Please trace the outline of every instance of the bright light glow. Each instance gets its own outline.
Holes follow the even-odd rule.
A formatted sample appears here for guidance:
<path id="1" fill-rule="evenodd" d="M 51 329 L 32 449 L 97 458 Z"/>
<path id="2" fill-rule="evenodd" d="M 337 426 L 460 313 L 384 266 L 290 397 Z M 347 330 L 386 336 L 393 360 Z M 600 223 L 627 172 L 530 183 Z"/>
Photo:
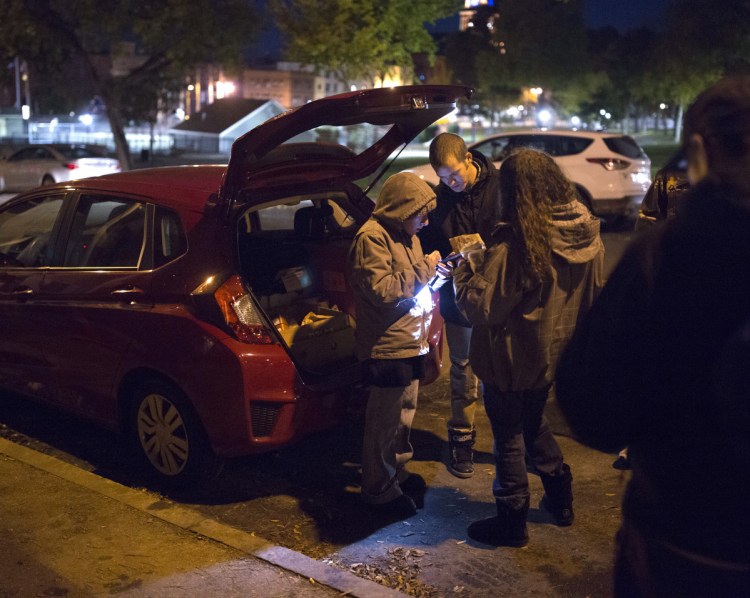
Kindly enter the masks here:
<path id="1" fill-rule="evenodd" d="M 59 123 L 59 119 L 56 117 L 55 117 L 51 119 L 50 124 L 50 129 L 54 129 Z"/>
<path id="2" fill-rule="evenodd" d="M 235 84 L 230 81 L 217 81 L 215 85 L 216 85 L 216 98 L 221 99 L 234 93 L 235 89 Z"/>
<path id="3" fill-rule="evenodd" d="M 90 126 L 93 122 L 93 116 L 90 114 L 83 114 L 78 117 L 78 119 L 82 124 L 86 126 Z"/>
<path id="4" fill-rule="evenodd" d="M 530 89 L 530 91 L 531 93 L 537 96 L 541 95 L 543 92 L 543 88 L 539 87 L 534 87 Z"/>
<path id="5" fill-rule="evenodd" d="M 611 119 L 611 113 L 607 112 L 604 115 L 606 119 Z"/>
<path id="6" fill-rule="evenodd" d="M 517 117 L 522 109 L 522 108 L 517 107 L 515 106 L 511 106 L 507 111 L 508 115 L 512 116 L 513 117 Z"/>
<path id="7" fill-rule="evenodd" d="M 350 91 L 357 91 L 357 85 L 353 84 L 350 87 Z"/>
<path id="8" fill-rule="evenodd" d="M 667 104 L 662 102 L 662 103 L 659 104 L 659 108 L 662 110 L 666 109 L 667 108 Z"/>
<path id="9" fill-rule="evenodd" d="M 185 111 L 183 108 L 179 108 L 175 110 L 175 115 L 178 119 L 183 120 L 185 119 L 185 115 L 186 115 Z"/>
<path id="10" fill-rule="evenodd" d="M 415 308 L 419 308 L 423 312 L 429 312 L 433 310 L 434 304 L 432 298 L 432 294 L 429 286 L 425 285 L 417 294 L 415 298 L 416 303 Z"/>
<path id="11" fill-rule="evenodd" d="M 21 109 L 22 119 L 27 121 L 30 117 L 30 106 L 28 105 L 22 105 Z"/>
<path id="12" fill-rule="evenodd" d="M 545 110 L 541 110 L 538 114 L 538 118 L 540 122 L 545 123 L 549 122 L 552 116 L 550 112 L 548 110 L 544 109 Z"/>
<path id="13" fill-rule="evenodd" d="M 195 88 L 193 84 L 189 84 L 187 88 L 189 92 L 190 91 L 193 91 Z"/>
<path id="14" fill-rule="evenodd" d="M 577 127 L 580 126 L 581 122 L 581 120 L 578 116 L 574 116 L 572 117 L 571 118 L 571 123 L 572 125 Z"/>
<path id="15" fill-rule="evenodd" d="M 603 116 L 606 114 L 606 110 L 604 109 L 600 109 L 599 114 Z"/>

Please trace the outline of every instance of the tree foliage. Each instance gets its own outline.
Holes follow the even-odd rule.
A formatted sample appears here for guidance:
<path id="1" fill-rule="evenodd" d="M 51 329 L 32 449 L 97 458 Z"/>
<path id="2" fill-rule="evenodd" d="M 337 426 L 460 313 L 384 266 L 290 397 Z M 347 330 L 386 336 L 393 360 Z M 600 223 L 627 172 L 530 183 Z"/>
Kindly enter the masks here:
<path id="1" fill-rule="evenodd" d="M 252 39 L 256 26 L 249 2 L 240 0 L 0 0 L 0 57 L 20 56 L 41 73 L 70 73 L 73 67 L 82 87 L 104 100 L 119 159 L 125 168 L 130 166 L 130 155 L 124 132 L 124 119 L 128 116 L 145 116 L 156 110 L 159 94 L 187 75 L 198 63 L 215 61 L 228 68 L 239 63 L 244 45 Z M 133 55 L 124 54 L 125 42 L 137 51 Z"/>
<path id="2" fill-rule="evenodd" d="M 457 80 L 477 88 L 477 98 L 494 104 L 518 95 L 523 87 L 540 87 L 562 90 L 570 86 L 586 68 L 586 41 L 581 0 L 508 0 L 497 7 L 485 7 L 478 10 L 470 28 L 463 32 L 454 34 L 446 44 L 446 58 Z"/>
<path id="3" fill-rule="evenodd" d="M 436 50 L 435 43 L 425 28 L 425 23 L 434 23 L 437 19 L 455 14 L 461 5 L 455 0 L 279 0 L 269 6 L 286 43 L 286 58 L 292 61 L 315 67 L 318 71 L 329 70 L 335 72 L 345 82 L 363 79 L 372 81 L 376 76 L 382 79 L 394 67 L 411 70 L 414 54 L 423 53 L 432 61 Z"/>

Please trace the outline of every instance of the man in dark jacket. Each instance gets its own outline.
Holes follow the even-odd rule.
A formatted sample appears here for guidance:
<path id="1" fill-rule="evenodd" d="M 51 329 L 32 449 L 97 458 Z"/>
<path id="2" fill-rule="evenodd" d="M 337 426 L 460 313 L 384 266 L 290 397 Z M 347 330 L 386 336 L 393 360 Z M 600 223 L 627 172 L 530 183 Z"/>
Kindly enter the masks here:
<path id="1" fill-rule="evenodd" d="M 692 187 L 675 217 L 644 232 L 627 252 L 563 354 L 557 373 L 557 400 L 579 440 L 599 450 L 614 451 L 628 444 L 633 471 L 623 502 L 623 522 L 616 541 L 615 592 L 618 597 L 645 596 L 746 596 L 750 587 L 750 469 L 750 425 L 746 366 L 732 365 L 732 353 L 737 364 L 747 361 L 747 323 L 750 311 L 750 76 L 726 78 L 702 93 L 686 113 L 683 136 Z M 745 391 L 736 391 L 742 378 Z"/>
<path id="2" fill-rule="evenodd" d="M 429 225 L 419 234 L 426 251 L 438 250 L 444 257 L 451 253 L 450 238 L 461 235 L 477 233 L 484 239 L 489 238 L 493 226 L 500 219 L 498 172 L 490 160 L 476 150 L 469 152 L 462 137 L 451 133 L 441 133 L 430 144 L 430 163 L 441 180 L 437 188 L 437 209 L 431 214 Z M 440 290 L 440 311 L 444 321 L 450 361 L 451 417 L 448 422 L 448 433 L 450 453 L 449 471 L 459 478 L 468 478 L 474 474 L 473 452 L 476 436 L 474 418 L 479 392 L 479 382 L 469 362 L 469 350 L 471 339 L 471 325 L 456 307 L 452 284 L 444 284 Z"/>

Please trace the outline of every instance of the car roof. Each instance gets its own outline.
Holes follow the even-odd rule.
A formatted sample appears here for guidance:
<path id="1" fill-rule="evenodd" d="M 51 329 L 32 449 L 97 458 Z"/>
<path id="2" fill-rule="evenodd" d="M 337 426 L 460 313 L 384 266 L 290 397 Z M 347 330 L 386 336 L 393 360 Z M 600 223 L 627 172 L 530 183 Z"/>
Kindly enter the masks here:
<path id="1" fill-rule="evenodd" d="M 145 196 L 154 204 L 180 210 L 202 211 L 207 203 L 218 191 L 227 165 L 187 165 L 139 169 L 78 180 L 73 183 L 60 183 L 60 187 L 73 187 L 86 191 L 103 191 Z"/>
<path id="2" fill-rule="evenodd" d="M 519 135 L 538 135 L 543 136 L 564 135 L 573 137 L 588 138 L 599 138 L 628 137 L 625 134 L 600 131 L 579 130 L 567 129 L 540 129 L 528 128 L 502 132 L 487 136 L 481 140 L 471 144 L 472 146 L 496 138 Z"/>

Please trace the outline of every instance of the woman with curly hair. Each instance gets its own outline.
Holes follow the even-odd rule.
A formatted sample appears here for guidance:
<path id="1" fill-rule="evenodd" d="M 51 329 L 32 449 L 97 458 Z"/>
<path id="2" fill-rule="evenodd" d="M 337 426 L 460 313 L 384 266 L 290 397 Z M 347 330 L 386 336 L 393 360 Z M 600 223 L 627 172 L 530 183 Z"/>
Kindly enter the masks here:
<path id="1" fill-rule="evenodd" d="M 522 148 L 505 159 L 500 170 L 503 221 L 497 223 L 485 250 L 470 252 L 454 271 L 457 304 L 473 326 L 470 360 L 482 383 L 484 404 L 493 431 L 496 472 L 493 489 L 498 515 L 470 524 L 469 537 L 489 545 L 524 546 L 529 542 L 526 522 L 530 501 L 527 467 L 540 475 L 545 492 L 540 505 L 549 512 L 557 526 L 570 526 L 573 521 L 572 475 L 543 413 L 551 389 L 556 361 L 562 346 L 572 334 L 580 315 L 590 306 L 602 284 L 604 248 L 599 236 L 599 222 L 579 200 L 575 188 L 547 153 Z"/>

